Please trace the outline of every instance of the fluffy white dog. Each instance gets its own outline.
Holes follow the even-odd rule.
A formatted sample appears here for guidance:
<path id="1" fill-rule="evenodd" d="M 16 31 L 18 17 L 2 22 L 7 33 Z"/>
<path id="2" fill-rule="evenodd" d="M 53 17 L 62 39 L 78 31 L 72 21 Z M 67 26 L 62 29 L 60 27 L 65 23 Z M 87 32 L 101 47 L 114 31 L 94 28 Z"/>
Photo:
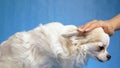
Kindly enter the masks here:
<path id="1" fill-rule="evenodd" d="M 89 57 L 92 57 L 102 62 L 108 61 L 110 59 L 110 55 L 108 54 L 106 50 L 108 46 L 109 42 L 109 36 L 104 32 L 102 28 L 97 28 L 93 30 L 90 32 L 85 33 L 84 37 L 83 35 L 82 37 L 78 31 L 77 32 L 77 27 L 73 25 L 63 25 L 59 23 L 55 22 L 54 23 L 50 23 L 45 25 L 41 25 L 38 27 L 32 30 L 25 32 L 19 32 L 12 36 L 7 40 L 3 42 L 0 46 L 0 68 L 79 68 L 83 65 L 85 64 Z"/>

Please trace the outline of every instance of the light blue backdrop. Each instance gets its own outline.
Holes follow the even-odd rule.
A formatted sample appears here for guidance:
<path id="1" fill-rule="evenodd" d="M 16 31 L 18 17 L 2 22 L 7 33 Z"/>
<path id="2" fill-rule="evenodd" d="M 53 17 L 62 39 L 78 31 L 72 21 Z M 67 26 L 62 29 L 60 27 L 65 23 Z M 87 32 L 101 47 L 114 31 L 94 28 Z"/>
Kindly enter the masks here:
<path id="1" fill-rule="evenodd" d="M 28 30 L 33 28 L 37 26 L 41 23 L 45 24 L 46 23 L 56 21 L 61 22 L 65 24 L 73 24 L 77 26 L 83 25 L 84 24 L 94 19 L 103 20 L 107 20 L 111 18 L 120 13 L 120 0 L 0 0 L 0 43 L 5 40 L 10 36 L 15 33 L 15 32 Z M 110 46 L 108 50 L 112 56 L 112 58 L 110 61 L 103 63 L 101 63 L 97 61 L 91 59 L 89 62 L 86 67 L 89 68 L 120 68 L 120 31 L 117 31 L 111 38 Z"/>

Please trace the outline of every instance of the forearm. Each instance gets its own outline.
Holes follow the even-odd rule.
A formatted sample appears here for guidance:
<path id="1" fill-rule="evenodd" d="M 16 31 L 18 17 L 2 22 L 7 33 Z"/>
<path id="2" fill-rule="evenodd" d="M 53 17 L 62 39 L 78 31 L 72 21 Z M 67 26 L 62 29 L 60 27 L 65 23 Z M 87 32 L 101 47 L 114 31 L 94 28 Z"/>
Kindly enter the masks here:
<path id="1" fill-rule="evenodd" d="M 120 14 L 116 16 L 110 20 L 109 21 L 109 22 L 112 26 L 114 30 L 120 30 Z"/>

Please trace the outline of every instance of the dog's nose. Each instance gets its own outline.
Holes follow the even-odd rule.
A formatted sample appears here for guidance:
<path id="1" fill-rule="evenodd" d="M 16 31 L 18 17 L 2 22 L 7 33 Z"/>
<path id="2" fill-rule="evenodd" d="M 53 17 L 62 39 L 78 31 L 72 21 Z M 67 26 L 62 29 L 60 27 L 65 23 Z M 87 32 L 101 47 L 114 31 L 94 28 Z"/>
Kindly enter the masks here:
<path id="1" fill-rule="evenodd" d="M 111 57 L 112 56 L 108 55 L 106 56 L 109 61 L 111 58 Z"/>

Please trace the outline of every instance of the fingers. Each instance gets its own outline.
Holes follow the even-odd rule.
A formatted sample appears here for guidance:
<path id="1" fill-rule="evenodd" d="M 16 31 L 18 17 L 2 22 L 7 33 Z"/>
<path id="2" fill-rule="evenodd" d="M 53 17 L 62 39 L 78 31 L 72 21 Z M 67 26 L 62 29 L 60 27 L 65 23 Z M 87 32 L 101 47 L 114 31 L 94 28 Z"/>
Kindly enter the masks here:
<path id="1" fill-rule="evenodd" d="M 97 24 L 93 24 L 85 30 L 87 32 L 93 30 L 93 29 L 98 27 Z"/>
<path id="2" fill-rule="evenodd" d="M 89 22 L 86 24 L 78 28 L 78 31 L 82 32 L 86 32 L 91 30 L 97 27 L 97 24 L 95 24 L 99 21 L 95 20 L 92 20 L 94 21 Z"/>
<path id="3" fill-rule="evenodd" d="M 77 30 L 81 32 L 85 31 L 83 29 L 83 27 L 85 26 L 80 26 Z"/>
<path id="4" fill-rule="evenodd" d="M 84 26 L 83 30 L 85 31 L 89 31 L 89 29 L 91 26 L 92 25 L 98 21 L 96 20 L 94 20 L 90 22 Z M 96 27 L 96 25 L 92 26 L 95 27 Z"/>
<path id="5" fill-rule="evenodd" d="M 101 27 L 103 28 L 104 32 L 105 32 L 110 35 L 110 36 L 114 34 L 114 30 L 111 24 L 108 23 L 110 22 L 102 21 L 94 20 L 90 22 L 88 22 L 88 23 L 84 25 L 79 27 L 78 29 L 79 33 L 80 31 L 83 36 L 84 34 L 84 33 L 88 32 L 96 28 Z"/>

